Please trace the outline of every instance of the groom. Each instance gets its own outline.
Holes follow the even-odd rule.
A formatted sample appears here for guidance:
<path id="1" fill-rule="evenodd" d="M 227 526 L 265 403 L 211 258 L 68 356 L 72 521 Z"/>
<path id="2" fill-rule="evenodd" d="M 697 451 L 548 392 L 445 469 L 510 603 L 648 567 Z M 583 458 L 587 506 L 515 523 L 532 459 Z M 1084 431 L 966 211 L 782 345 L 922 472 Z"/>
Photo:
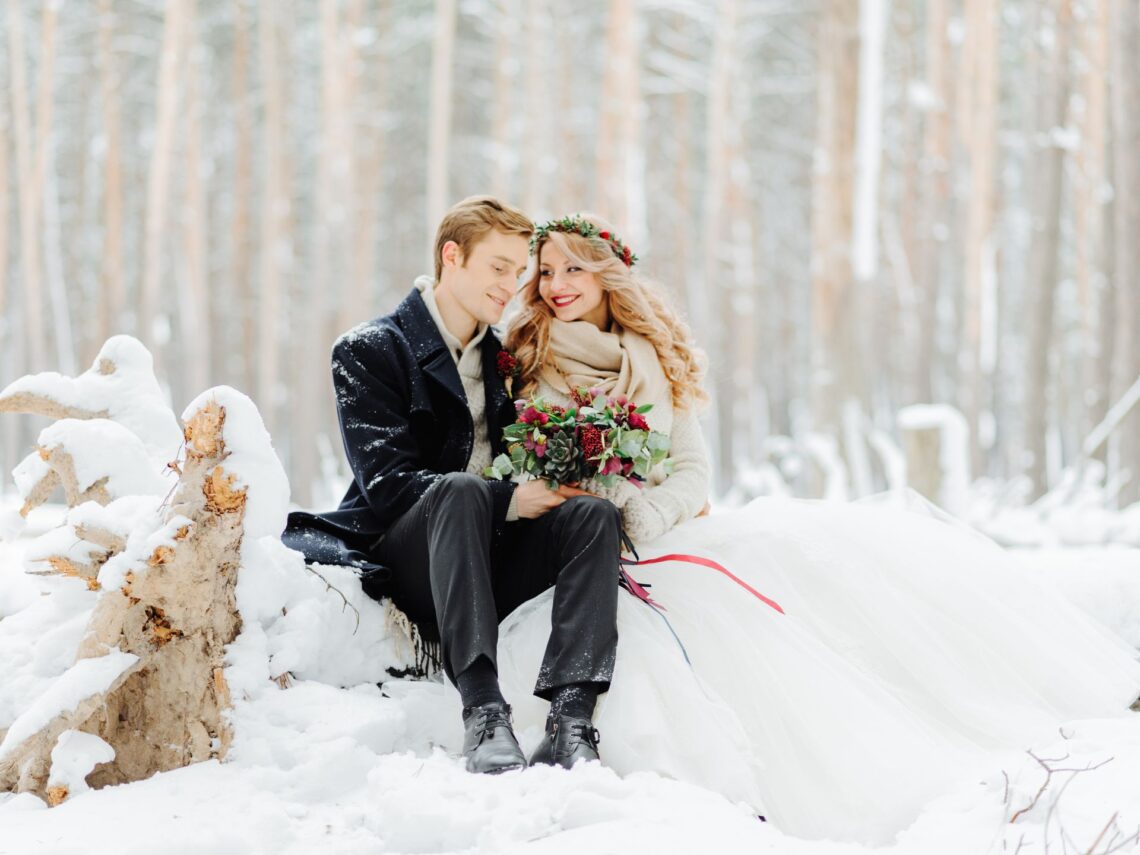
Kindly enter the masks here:
<path id="1" fill-rule="evenodd" d="M 510 709 L 499 690 L 496 653 L 499 621 L 517 606 L 554 585 L 552 629 L 534 693 L 552 702 L 545 737 L 529 762 L 571 766 L 577 759 L 597 759 L 598 735 L 591 722 L 597 695 L 608 688 L 614 666 L 620 518 L 613 504 L 570 487 L 551 490 L 540 480 L 520 484 L 482 479 L 481 472 L 504 447 L 501 429 L 515 420 L 515 409 L 496 365 L 502 345 L 490 325 L 498 323 L 526 267 L 532 222 L 518 210 L 492 197 L 471 197 L 454 206 L 439 225 L 435 245 L 435 278 L 423 276 L 393 313 L 362 324 L 342 335 L 333 348 L 332 369 L 343 442 L 354 478 L 338 510 L 322 514 L 293 513 L 283 540 L 313 560 L 329 563 L 330 554 L 358 559 L 348 563 L 390 570 L 386 591 L 414 622 L 438 627 L 444 671 L 462 695 L 466 766 L 473 772 L 499 772 L 528 765 L 511 728 Z"/>

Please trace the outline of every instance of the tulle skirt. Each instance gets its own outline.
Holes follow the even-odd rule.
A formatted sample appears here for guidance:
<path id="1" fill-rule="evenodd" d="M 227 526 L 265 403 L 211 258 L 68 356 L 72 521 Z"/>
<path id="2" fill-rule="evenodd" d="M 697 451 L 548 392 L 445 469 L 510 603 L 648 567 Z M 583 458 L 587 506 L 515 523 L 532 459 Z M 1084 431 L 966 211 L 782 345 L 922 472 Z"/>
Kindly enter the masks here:
<path id="1" fill-rule="evenodd" d="M 1134 649 L 1035 581 L 1014 556 L 969 529 L 902 508 L 762 498 L 742 509 L 686 522 L 642 550 L 642 558 L 680 552 L 712 559 L 784 608 L 783 615 L 714 569 L 676 561 L 633 568 L 632 574 L 664 609 L 664 616 L 626 592 L 619 592 L 619 652 L 611 689 L 600 697 L 594 721 L 602 735 L 601 760 L 621 774 L 647 769 L 706 787 L 754 809 L 791 835 L 884 843 L 911 823 L 926 802 L 978 769 L 988 751 L 1023 747 L 1069 719 L 1124 714 L 1140 691 L 1140 669 Z M 541 729 L 548 706 L 530 694 L 550 629 L 551 591 L 517 608 L 502 625 L 499 647 L 500 678 L 520 729 Z"/>

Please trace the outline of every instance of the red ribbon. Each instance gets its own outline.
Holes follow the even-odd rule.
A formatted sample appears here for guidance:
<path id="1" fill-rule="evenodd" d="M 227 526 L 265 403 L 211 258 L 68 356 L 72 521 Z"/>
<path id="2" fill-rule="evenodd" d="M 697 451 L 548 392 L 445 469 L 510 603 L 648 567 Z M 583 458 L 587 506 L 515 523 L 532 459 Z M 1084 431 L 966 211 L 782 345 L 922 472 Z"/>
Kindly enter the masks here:
<path id="1" fill-rule="evenodd" d="M 765 596 L 717 562 L 698 556 L 683 554 L 668 554 L 654 558 L 632 561 L 622 559 L 622 565 L 637 566 L 672 561 L 684 562 L 706 567 L 718 571 L 773 609 L 784 615 L 782 607 L 773 600 Z M 634 586 L 633 591 L 638 597 L 653 604 L 644 588 L 636 583 L 623 571 L 627 581 Z"/>

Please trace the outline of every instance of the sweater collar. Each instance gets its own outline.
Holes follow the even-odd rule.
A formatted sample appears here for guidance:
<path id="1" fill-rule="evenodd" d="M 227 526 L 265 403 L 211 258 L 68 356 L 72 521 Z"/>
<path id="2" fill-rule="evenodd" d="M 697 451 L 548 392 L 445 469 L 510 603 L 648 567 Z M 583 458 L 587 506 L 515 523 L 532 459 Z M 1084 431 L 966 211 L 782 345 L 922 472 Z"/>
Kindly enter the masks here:
<path id="1" fill-rule="evenodd" d="M 435 296 L 435 290 L 436 284 L 430 276 L 419 276 L 415 281 L 415 288 L 419 292 L 428 311 L 450 353 L 457 363 L 463 355 L 477 348 L 485 336 L 489 327 L 484 323 L 479 323 L 475 334 L 465 347 L 459 340 L 447 327 L 440 312 Z"/>

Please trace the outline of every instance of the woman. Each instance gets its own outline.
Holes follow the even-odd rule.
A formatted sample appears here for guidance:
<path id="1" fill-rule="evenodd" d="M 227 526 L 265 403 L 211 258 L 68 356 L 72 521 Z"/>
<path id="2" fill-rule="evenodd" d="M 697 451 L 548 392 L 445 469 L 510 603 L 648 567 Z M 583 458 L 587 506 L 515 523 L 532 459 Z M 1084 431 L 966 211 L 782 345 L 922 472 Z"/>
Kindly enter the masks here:
<path id="1" fill-rule="evenodd" d="M 597 216 L 563 218 L 538 228 L 531 247 L 538 261 L 506 340 L 522 366 L 520 392 L 564 404 L 577 386 L 599 386 L 641 405 L 651 403 L 650 426 L 672 435 L 673 472 L 656 471 L 642 490 L 628 484 L 604 492 L 621 510 L 624 525 L 644 554 L 694 554 L 717 563 L 783 607 L 783 612 L 711 567 L 673 561 L 635 569 L 668 619 L 632 595 L 620 597 L 618 655 L 612 686 L 598 707 L 596 721 L 606 736 L 601 759 L 620 773 L 649 769 L 702 785 L 751 806 L 791 834 L 884 843 L 912 821 L 924 804 L 978 767 L 989 750 L 1022 747 L 1067 719 L 1124 712 L 1140 690 L 1140 666 L 1126 645 L 1034 582 L 1000 548 L 966 529 L 918 514 L 876 507 L 762 499 L 738 511 L 693 520 L 706 504 L 709 466 L 694 410 L 702 400 L 700 363 L 686 330 L 653 285 L 631 270 L 636 257 Z M 550 601 L 545 594 L 519 608 L 502 625 L 499 660 L 504 688 L 521 698 L 549 625 Z M 529 732 L 543 720 L 543 704 L 534 700 L 515 706 L 517 725 Z"/>

